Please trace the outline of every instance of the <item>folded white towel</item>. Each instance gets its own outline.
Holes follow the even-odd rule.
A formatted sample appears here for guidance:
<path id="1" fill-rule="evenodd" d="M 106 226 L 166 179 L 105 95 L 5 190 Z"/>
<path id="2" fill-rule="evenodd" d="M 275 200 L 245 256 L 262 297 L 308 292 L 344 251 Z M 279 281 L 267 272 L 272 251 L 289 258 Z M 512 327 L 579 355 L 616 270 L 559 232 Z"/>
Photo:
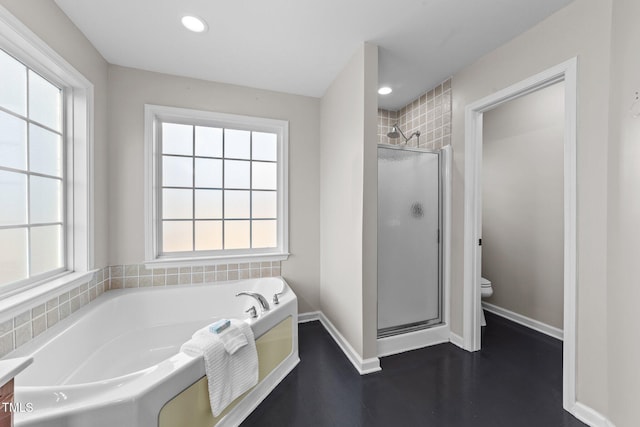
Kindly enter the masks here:
<path id="1" fill-rule="evenodd" d="M 224 344 L 218 336 L 208 332 L 203 329 L 200 329 L 194 333 L 189 341 L 183 343 L 180 350 L 186 354 L 193 357 L 202 356 L 208 353 L 214 353 L 217 351 L 217 347 L 224 350 Z"/>
<path id="2" fill-rule="evenodd" d="M 218 416 L 229 403 L 257 384 L 258 378 L 258 358 L 253 333 L 250 326 L 242 320 L 232 319 L 230 327 L 221 334 L 215 334 L 208 331 L 208 326 L 195 332 L 191 340 L 182 345 L 181 350 L 191 356 L 204 356 L 205 370 L 208 380 L 208 388 L 211 407 L 214 416 Z M 228 349 L 224 347 L 226 343 L 222 337 L 228 334 Z M 238 334 L 244 336 L 244 341 Z"/>
<path id="3" fill-rule="evenodd" d="M 218 334 L 224 345 L 225 349 L 229 354 L 233 355 L 241 348 L 248 344 L 247 338 L 243 332 L 237 327 L 230 326 L 230 327 Z"/>

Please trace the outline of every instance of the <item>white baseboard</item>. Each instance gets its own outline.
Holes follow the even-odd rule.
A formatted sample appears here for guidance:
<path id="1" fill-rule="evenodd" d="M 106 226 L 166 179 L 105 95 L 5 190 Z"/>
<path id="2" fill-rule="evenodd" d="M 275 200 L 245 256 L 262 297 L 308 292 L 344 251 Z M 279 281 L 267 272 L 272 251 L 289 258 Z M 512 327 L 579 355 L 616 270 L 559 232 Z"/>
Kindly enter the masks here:
<path id="1" fill-rule="evenodd" d="M 320 312 L 318 311 L 313 311 L 315 312 L 310 312 L 302 313 L 298 314 L 298 323 L 305 323 L 313 321 L 319 321 L 320 319 Z"/>
<path id="2" fill-rule="evenodd" d="M 462 337 L 452 332 L 450 332 L 449 341 L 453 344 L 462 349 L 464 349 L 464 341 Z"/>
<path id="3" fill-rule="evenodd" d="M 519 314 L 486 302 L 482 302 L 482 307 L 487 311 L 534 330 L 562 341 L 563 339 L 563 330 Z"/>
<path id="4" fill-rule="evenodd" d="M 615 427 L 615 425 L 604 416 L 597 411 L 579 402 L 576 402 L 573 409 L 573 414 L 576 418 L 585 423 L 591 427 Z"/>
<path id="5" fill-rule="evenodd" d="M 320 311 L 304 313 L 298 314 L 298 323 L 304 323 L 319 320 L 324 327 L 359 373 L 363 375 L 379 371 L 381 370 L 379 358 L 378 357 L 363 359 L 355 349 L 350 344 L 326 316 Z"/>

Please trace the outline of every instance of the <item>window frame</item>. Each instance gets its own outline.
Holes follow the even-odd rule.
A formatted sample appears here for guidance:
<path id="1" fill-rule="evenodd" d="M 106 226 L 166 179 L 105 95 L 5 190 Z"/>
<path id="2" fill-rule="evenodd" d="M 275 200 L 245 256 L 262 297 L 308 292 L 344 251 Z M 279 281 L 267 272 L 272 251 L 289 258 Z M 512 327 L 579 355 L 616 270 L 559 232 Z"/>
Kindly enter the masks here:
<path id="1" fill-rule="evenodd" d="M 20 288 L 28 287 L 34 283 L 39 283 L 66 273 L 68 264 L 69 255 L 67 251 L 67 241 L 70 236 L 68 231 L 69 225 L 67 219 L 68 204 L 67 165 L 67 116 L 70 112 L 67 106 L 67 96 L 68 88 L 52 81 L 7 51 L 0 44 L 0 50 L 11 57 L 17 62 L 23 65 L 28 76 L 32 72 L 38 75 L 60 91 L 60 104 L 62 115 L 59 131 L 49 127 L 42 123 L 36 121 L 29 115 L 31 101 L 29 85 L 29 77 L 25 80 L 26 88 L 26 103 L 27 111 L 24 116 L 19 113 L 0 107 L 0 112 L 23 121 L 26 129 L 26 149 L 27 165 L 24 170 L 0 166 L 0 170 L 25 175 L 27 179 L 26 193 L 27 211 L 27 219 L 24 224 L 1 226 L 2 230 L 13 229 L 27 229 L 27 245 L 28 249 L 27 260 L 27 278 L 1 285 L 2 294 L 11 293 Z M 59 224 L 62 228 L 62 266 L 36 275 L 31 275 L 30 267 L 32 263 L 31 233 L 34 228 L 50 226 Z M 33 171 L 30 164 L 31 129 L 32 125 L 50 132 L 60 135 L 62 143 L 62 165 L 60 177 L 44 173 Z M 32 186 L 31 177 L 39 177 L 59 180 L 62 186 L 61 203 L 62 207 L 61 220 L 47 224 L 41 223 L 35 223 L 31 221 L 31 213 L 32 205 L 30 195 Z"/>
<path id="2" fill-rule="evenodd" d="M 89 279 L 94 261 L 93 246 L 93 135 L 94 89 L 93 84 L 14 16 L 4 8 L 0 6 L 0 48 L 48 81 L 62 89 L 63 121 L 63 142 L 65 154 L 63 161 L 63 190 L 64 254 L 64 270 L 58 271 L 54 274 L 34 277 L 9 284 L 0 289 L 0 312 L 11 311 L 30 300 L 60 289 L 75 286 L 80 282 Z"/>
<path id="3" fill-rule="evenodd" d="M 155 267 L 170 267 L 192 265 L 211 265 L 225 263 L 232 263 L 285 260 L 289 257 L 288 248 L 288 121 L 165 106 L 145 104 L 145 263 Z M 277 137 L 277 167 L 278 171 L 277 198 L 277 248 L 226 249 L 211 251 L 196 251 L 174 252 L 163 254 L 161 248 L 162 218 L 160 217 L 162 184 L 161 167 L 162 155 L 159 136 L 163 122 L 261 132 L 275 133 Z"/>

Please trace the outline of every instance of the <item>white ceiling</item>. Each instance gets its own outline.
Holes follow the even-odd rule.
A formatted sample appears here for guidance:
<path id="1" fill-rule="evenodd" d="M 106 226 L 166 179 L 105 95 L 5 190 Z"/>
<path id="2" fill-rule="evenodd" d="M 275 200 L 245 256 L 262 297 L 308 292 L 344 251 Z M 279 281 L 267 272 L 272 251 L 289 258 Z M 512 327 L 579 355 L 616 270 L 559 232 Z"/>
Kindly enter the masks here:
<path id="1" fill-rule="evenodd" d="M 308 96 L 320 97 L 359 46 L 366 41 L 379 45 L 379 80 L 381 85 L 390 85 L 394 90 L 393 94 L 379 97 L 380 107 L 397 110 L 463 67 L 539 22 L 573 0 L 111 0 L 54 0 L 110 63 L 135 68 Z M 180 25 L 180 17 L 185 14 L 194 14 L 206 20 L 210 29 L 204 34 L 189 33 Z"/>

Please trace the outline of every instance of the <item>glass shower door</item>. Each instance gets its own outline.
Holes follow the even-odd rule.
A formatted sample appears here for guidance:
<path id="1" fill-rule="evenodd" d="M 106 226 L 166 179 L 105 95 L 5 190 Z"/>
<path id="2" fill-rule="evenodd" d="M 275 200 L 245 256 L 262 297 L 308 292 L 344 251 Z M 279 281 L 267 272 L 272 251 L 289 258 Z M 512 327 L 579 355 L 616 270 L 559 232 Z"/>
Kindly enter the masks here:
<path id="1" fill-rule="evenodd" d="M 378 336 L 382 337 L 427 327 L 441 322 L 441 257 L 439 232 L 440 228 L 440 157 L 438 153 L 416 149 L 378 146 Z"/>

